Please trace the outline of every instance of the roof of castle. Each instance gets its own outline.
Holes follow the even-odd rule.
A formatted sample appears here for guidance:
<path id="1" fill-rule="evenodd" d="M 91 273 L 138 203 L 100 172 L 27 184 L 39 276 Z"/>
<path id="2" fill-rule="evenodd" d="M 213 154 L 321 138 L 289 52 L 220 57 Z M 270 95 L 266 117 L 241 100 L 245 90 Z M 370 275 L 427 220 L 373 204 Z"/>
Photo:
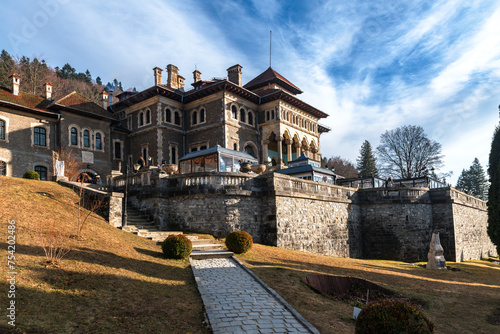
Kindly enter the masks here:
<path id="1" fill-rule="evenodd" d="M 258 89 L 262 87 L 269 86 L 272 84 L 276 84 L 289 91 L 293 94 L 300 94 L 303 92 L 300 89 L 276 71 L 271 67 L 269 68 L 253 79 L 245 85 L 243 87 L 249 90 L 253 91 Z"/>
<path id="2" fill-rule="evenodd" d="M 35 109 L 42 110 L 46 109 L 53 101 L 47 100 L 43 97 L 29 93 L 20 91 L 18 95 L 14 95 L 10 89 L 4 87 L 0 87 L 0 100 L 3 101 L 8 102 L 26 107 Z"/>
<path id="3" fill-rule="evenodd" d="M 153 86 L 127 98 L 111 105 L 110 110 L 115 113 L 142 101 L 160 95 L 185 104 L 222 91 L 227 91 L 243 97 L 249 101 L 259 105 L 280 99 L 316 117 L 321 118 L 328 117 L 328 114 L 306 103 L 293 95 L 303 92 L 278 73 L 271 68 L 270 68 L 244 86 L 240 86 L 226 79 L 216 79 L 209 81 L 199 81 L 197 88 L 186 91 L 180 90 L 163 84 Z M 270 85 L 272 82 L 284 89 L 272 88 L 265 88 L 264 85 Z M 257 90 L 252 91 L 248 87 Z M 264 87 L 264 89 L 257 89 L 260 87 Z"/>
<path id="4" fill-rule="evenodd" d="M 107 118 L 115 120 L 117 118 L 110 112 L 100 107 L 100 106 L 84 97 L 75 91 L 56 101 L 55 104 L 57 106 L 62 106 L 65 110 L 72 111 L 79 113 L 83 112 L 87 115 L 95 116 L 101 118 Z M 69 107 L 65 109 L 64 107 Z"/>

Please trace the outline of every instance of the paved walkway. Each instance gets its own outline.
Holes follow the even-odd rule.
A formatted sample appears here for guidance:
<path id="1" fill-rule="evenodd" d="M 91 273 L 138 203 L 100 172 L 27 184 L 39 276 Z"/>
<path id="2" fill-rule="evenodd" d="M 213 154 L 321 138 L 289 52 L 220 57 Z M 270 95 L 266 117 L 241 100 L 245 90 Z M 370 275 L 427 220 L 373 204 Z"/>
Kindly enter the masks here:
<path id="1" fill-rule="evenodd" d="M 221 258 L 219 259 L 191 260 L 192 269 L 201 295 L 210 324 L 214 334 L 221 333 L 227 334 L 235 333 L 320 333 L 278 295 L 268 287 L 254 274 L 236 260 L 232 258 Z"/>

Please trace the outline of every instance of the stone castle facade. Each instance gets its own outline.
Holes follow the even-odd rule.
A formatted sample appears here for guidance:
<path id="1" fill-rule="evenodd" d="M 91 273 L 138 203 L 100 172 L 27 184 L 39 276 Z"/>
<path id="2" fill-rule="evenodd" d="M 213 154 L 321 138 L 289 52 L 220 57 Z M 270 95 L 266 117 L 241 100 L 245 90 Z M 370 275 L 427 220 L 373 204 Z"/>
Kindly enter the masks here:
<path id="1" fill-rule="evenodd" d="M 227 69 L 227 78 L 202 80 L 200 71 L 194 71 L 192 89 L 186 90 L 184 78 L 179 74 L 177 66 L 167 65 L 167 82 L 162 81 L 162 68 L 153 68 L 154 85 L 140 92 L 125 92 L 115 97 L 114 103 L 110 105 L 107 91 L 101 93 L 102 106 L 95 105 L 75 92 L 57 101 L 51 100 L 53 86 L 46 82 L 44 97 L 19 91 L 21 77 L 15 74 L 10 77 L 12 86 L 0 88 L 0 174 L 19 177 L 29 170 L 37 170 L 47 179 L 56 174 L 53 166 L 54 152 L 71 149 L 87 167 L 81 171 L 93 175 L 110 175 L 112 170 L 124 172 L 141 158 L 150 166 L 164 163 L 177 164 L 180 158 L 188 153 L 209 148 L 217 145 L 232 150 L 246 152 L 262 162 L 271 162 L 279 168 L 304 153 L 313 160 L 321 160 L 320 135 L 330 129 L 317 123 L 329 115 L 302 101 L 297 97 L 302 91 L 273 69 L 269 68 L 244 86 L 241 81 L 242 66 L 235 65 Z"/>
<path id="2" fill-rule="evenodd" d="M 241 81 L 242 66 L 235 65 L 227 69 L 227 78 L 202 80 L 200 71 L 194 71 L 192 89 L 185 89 L 185 80 L 174 65 L 167 65 L 167 82 L 162 81 L 163 69 L 153 68 L 154 85 L 138 93 L 124 92 L 110 105 L 108 92 L 101 93 L 101 107 L 74 92 L 57 101 L 52 100 L 52 84 L 45 83 L 45 95 L 39 96 L 19 91 L 20 77 L 15 74 L 11 76 L 11 87 L 0 88 L 0 175 L 20 177 L 27 171 L 34 170 L 47 180 L 56 174 L 54 163 L 63 151 L 72 151 L 85 166 L 78 172 L 103 176 L 101 180 L 114 188 L 125 192 L 125 182 L 129 182 L 130 202 L 146 212 L 164 229 L 209 233 L 222 237 L 234 230 L 246 230 L 259 242 L 275 246 L 335 256 L 382 258 L 410 261 L 424 261 L 432 232 L 439 231 L 447 259 L 461 261 L 495 254 L 495 248 L 486 234 L 487 215 L 485 203 L 450 188 L 430 190 L 426 188 L 358 189 L 305 180 L 272 172 L 258 176 L 246 173 L 212 172 L 167 175 L 150 166 L 179 163 L 180 157 L 218 145 L 224 149 L 244 152 L 260 162 L 275 165 L 278 170 L 299 157 L 321 161 L 320 135 L 330 130 L 318 123 L 327 114 L 302 101 L 297 97 L 302 91 L 273 69 L 269 68 L 244 86 Z M 142 168 L 137 174 L 127 172 L 140 159 L 151 168 Z M 121 197 L 112 196 L 113 207 L 121 213 Z M 112 225 L 121 226 L 121 220 L 113 220 Z"/>

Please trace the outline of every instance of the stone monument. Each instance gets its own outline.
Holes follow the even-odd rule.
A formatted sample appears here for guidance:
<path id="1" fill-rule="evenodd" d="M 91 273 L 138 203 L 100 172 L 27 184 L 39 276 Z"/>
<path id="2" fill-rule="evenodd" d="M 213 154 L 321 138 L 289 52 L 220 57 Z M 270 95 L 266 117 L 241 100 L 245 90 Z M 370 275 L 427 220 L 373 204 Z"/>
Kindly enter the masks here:
<path id="1" fill-rule="evenodd" d="M 444 250 L 440 243 L 439 232 L 434 232 L 432 235 L 429 252 L 428 253 L 428 262 L 425 268 L 432 269 L 446 269 L 446 262 L 443 254 Z"/>

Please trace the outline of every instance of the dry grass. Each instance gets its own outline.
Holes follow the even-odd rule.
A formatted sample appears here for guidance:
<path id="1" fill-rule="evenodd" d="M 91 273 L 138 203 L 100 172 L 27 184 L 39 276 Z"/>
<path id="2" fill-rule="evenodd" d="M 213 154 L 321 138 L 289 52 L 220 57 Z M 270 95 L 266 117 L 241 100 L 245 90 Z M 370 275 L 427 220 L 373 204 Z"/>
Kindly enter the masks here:
<path id="1" fill-rule="evenodd" d="M 4 236 L 0 242 L 0 258 L 6 259 L 7 247 L 6 238 L 8 219 L 15 219 L 17 227 L 16 263 L 17 267 L 17 328 L 28 333 L 208 333 L 203 324 L 202 304 L 188 262 L 167 260 L 160 255 L 161 248 L 154 243 L 110 227 L 102 217 L 92 215 L 83 233 L 83 240 L 79 241 L 68 237 L 74 230 L 77 195 L 70 189 L 59 186 L 55 183 L 0 177 L 0 233 Z M 254 244 L 250 252 L 238 257 L 323 333 L 353 333 L 352 305 L 317 294 L 301 282 L 301 278 L 311 273 L 352 276 L 366 279 L 421 302 L 425 307 L 425 313 L 436 325 L 437 333 L 500 333 L 500 326 L 488 324 L 488 317 L 500 309 L 500 266 L 486 261 L 471 261 L 463 263 L 447 263 L 461 271 L 432 271 L 401 262 L 346 259 L 315 255 Z M 37 226 L 49 226 L 53 220 L 66 239 L 71 250 L 57 265 L 48 265 L 36 231 Z M 3 310 L 6 285 L 5 279 L 0 285 L 2 295 L 0 303 Z M 5 278 L 6 264 L 0 264 L 0 274 Z M 3 319 L 0 323 L 0 333 L 7 327 Z M 260 263 L 273 267 L 258 267 Z"/>
<path id="2" fill-rule="evenodd" d="M 83 240 L 79 241 L 68 237 L 74 230 L 77 196 L 72 190 L 53 183 L 4 177 L 0 177 L 0 233 L 4 236 L 0 242 L 0 258 L 5 260 L 0 267 L 0 272 L 5 278 L 7 249 L 6 238 L 8 220 L 15 219 L 17 228 L 16 250 L 17 284 L 16 303 L 17 309 L 16 326 L 21 332 L 38 333 L 208 333 L 203 324 L 203 307 L 188 261 L 165 260 L 161 255 L 161 248 L 151 241 L 140 238 L 109 226 L 103 218 L 92 214 L 83 232 Z M 72 250 L 56 265 L 48 265 L 36 231 L 37 227 L 50 225 L 52 221 L 56 221 L 56 227 L 66 239 L 67 245 Z M 4 279 L 0 284 L 2 293 L 1 304 L 3 309 L 7 287 Z M 8 328 L 3 311 L 0 332 Z"/>
<path id="3" fill-rule="evenodd" d="M 436 326 L 436 333 L 475 333 L 500 333 L 500 327 L 488 323 L 488 319 L 500 306 L 500 265 L 484 261 L 471 261 L 460 263 L 446 263 L 461 271 L 441 270 L 430 270 L 403 262 L 370 260 L 344 259 L 310 254 L 254 244 L 252 251 L 237 257 L 287 301 L 322 333 L 354 333 L 354 322 L 352 318 L 353 306 L 347 303 L 314 292 L 307 286 L 301 282 L 301 278 L 310 274 L 323 274 L 356 277 L 366 279 L 419 302 L 424 305 L 424 312 Z M 258 265 L 271 265 L 271 267 L 262 267 Z"/>

